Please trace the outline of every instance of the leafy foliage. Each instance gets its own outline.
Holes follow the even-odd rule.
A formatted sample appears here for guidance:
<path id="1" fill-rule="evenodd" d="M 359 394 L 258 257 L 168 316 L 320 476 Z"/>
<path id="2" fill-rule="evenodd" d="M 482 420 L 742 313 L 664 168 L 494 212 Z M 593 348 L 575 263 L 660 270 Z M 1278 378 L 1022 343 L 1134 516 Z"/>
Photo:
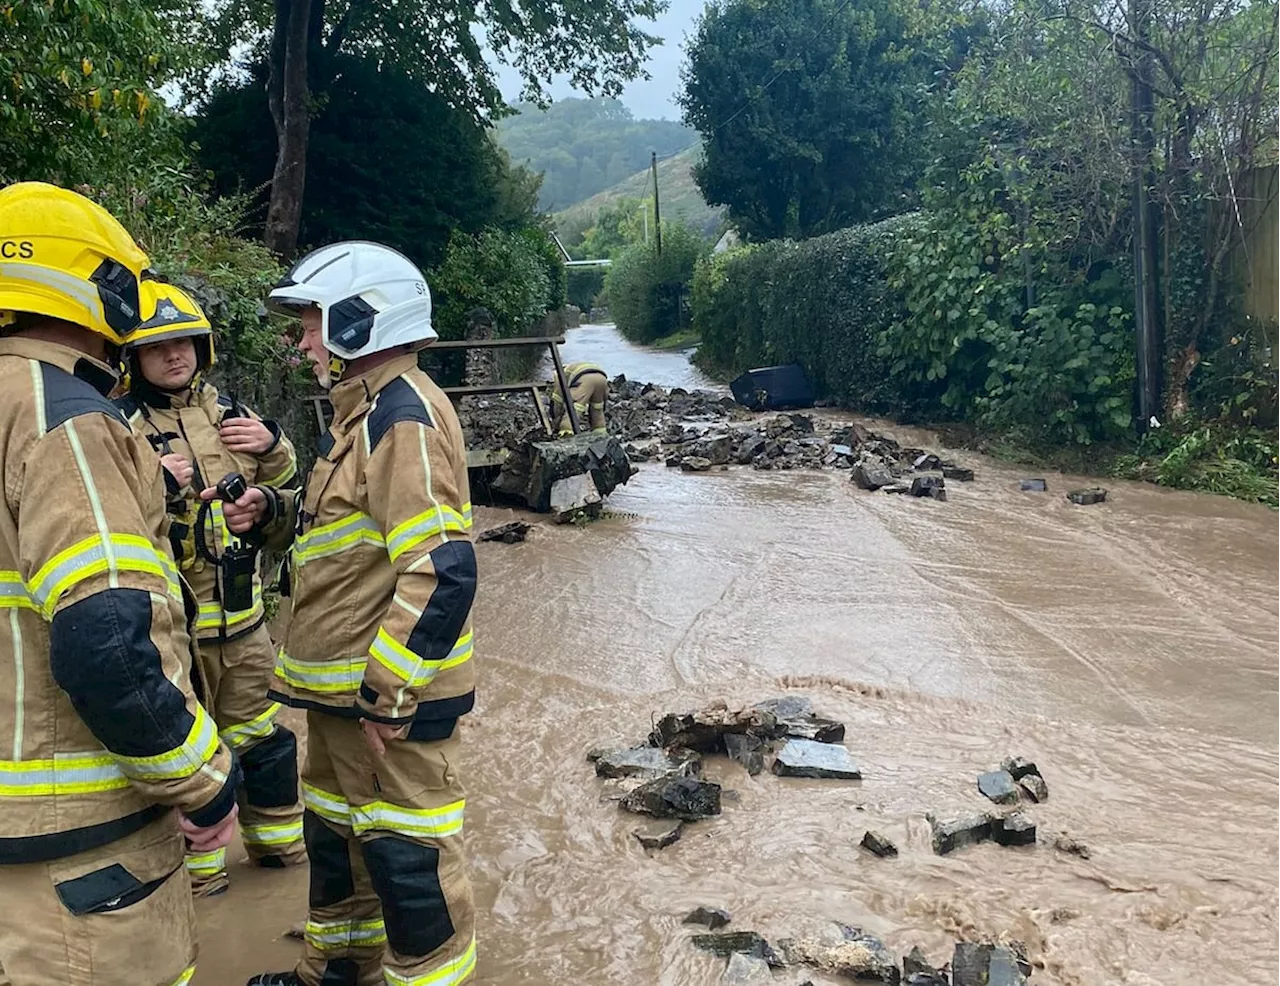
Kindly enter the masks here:
<path id="1" fill-rule="evenodd" d="M 581 201 L 648 167 L 653 150 L 663 157 L 684 148 L 697 139 L 695 134 L 677 121 L 634 119 L 629 109 L 615 100 L 569 98 L 555 103 L 544 110 L 529 104 L 517 106 L 517 114 L 500 120 L 496 127 L 497 139 L 513 158 L 543 175 L 538 206 L 546 211 L 560 210 Z"/>
<path id="2" fill-rule="evenodd" d="M 1114 471 L 1119 477 L 1146 480 L 1174 488 L 1221 494 L 1252 502 L 1264 503 L 1274 508 L 1279 504 L 1277 464 L 1279 453 L 1275 430 L 1245 429 L 1195 422 L 1176 429 L 1153 431 L 1146 436 L 1133 454 L 1123 456 L 1117 461 Z"/>
<path id="3" fill-rule="evenodd" d="M 538 180 L 522 168 L 513 168 L 487 132 L 437 94 L 399 72 L 353 58 L 341 58 L 323 108 L 313 121 L 301 243 L 316 245 L 343 239 L 373 239 L 399 249 L 425 269 L 442 262 L 452 232 L 475 233 L 489 225 L 512 229 L 531 222 Z M 264 85 L 265 69 L 258 67 L 252 80 L 216 91 L 204 109 L 195 128 L 201 163 L 215 173 L 218 189 L 225 194 L 248 188 L 264 194 L 274 166 L 276 147 Z"/>
<path id="4" fill-rule="evenodd" d="M 798 242 L 777 240 L 715 255 L 699 264 L 693 283 L 694 325 L 703 340 L 695 359 L 706 368 L 730 375 L 755 366 L 796 361 L 805 367 L 820 395 L 868 410 L 902 409 L 905 399 L 890 386 L 885 359 L 879 353 L 879 339 L 900 310 L 900 296 L 888 283 L 886 272 L 896 242 L 919 225 L 919 217 L 907 215 Z"/>
<path id="5" fill-rule="evenodd" d="M 691 304 L 690 289 L 695 266 L 708 247 L 697 233 L 682 226 L 663 224 L 662 253 L 657 250 L 656 240 L 649 244 L 637 244 L 625 250 L 609 269 L 605 285 L 611 315 L 623 335 L 634 342 L 648 343 L 689 326 Z"/>
<path id="6" fill-rule="evenodd" d="M 888 0 L 805 0 L 784 4 L 763 4 L 745 0 L 717 0 L 707 7 L 689 50 L 681 103 L 686 121 L 703 135 L 707 158 L 696 170 L 697 182 L 709 203 L 728 205 L 731 222 L 748 238 L 807 237 L 902 210 L 909 199 L 918 126 L 918 96 L 925 79 L 923 67 L 907 45 L 906 20 Z"/>
<path id="7" fill-rule="evenodd" d="M 433 295 L 435 326 L 442 339 L 462 339 L 465 335 L 470 311 L 478 307 L 486 307 L 493 316 L 495 335 L 501 338 L 521 335 L 553 305 L 554 297 L 544 252 L 533 235 L 490 228 L 473 235 L 458 232 L 450 239 L 443 263 L 428 275 Z"/>

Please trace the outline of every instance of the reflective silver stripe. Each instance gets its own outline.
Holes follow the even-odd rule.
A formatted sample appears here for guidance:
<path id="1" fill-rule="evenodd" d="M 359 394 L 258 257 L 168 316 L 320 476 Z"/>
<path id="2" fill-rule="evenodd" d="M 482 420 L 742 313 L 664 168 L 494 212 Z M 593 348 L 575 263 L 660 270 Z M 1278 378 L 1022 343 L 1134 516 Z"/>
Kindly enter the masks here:
<path id="1" fill-rule="evenodd" d="M 335 693 L 357 689 L 363 680 L 367 661 L 367 655 L 326 661 L 301 661 L 291 657 L 282 650 L 278 653 L 275 675 L 289 685 L 301 689 L 318 692 Z"/>
<path id="2" fill-rule="evenodd" d="M 299 819 L 282 823 L 260 824 L 241 824 L 242 839 L 246 845 L 261 846 L 286 846 L 303 840 L 303 822 Z"/>
<path id="3" fill-rule="evenodd" d="M 384 966 L 383 973 L 387 986 L 458 986 L 472 976 L 476 967 L 476 944 L 473 938 L 462 955 L 430 972 L 410 977 L 405 977 Z"/>
<path id="4" fill-rule="evenodd" d="M 340 795 L 325 791 L 303 781 L 302 785 L 303 791 L 303 799 L 305 807 L 324 819 L 342 826 L 351 826 L 351 806 Z"/>
<path id="5" fill-rule="evenodd" d="M 387 538 L 387 550 L 392 561 L 414 546 L 443 532 L 449 531 L 460 532 L 466 530 L 466 522 L 463 514 L 451 507 L 442 505 L 414 517 L 396 527 Z"/>
<path id="6" fill-rule="evenodd" d="M 333 950 L 354 947 L 367 947 L 383 944 L 386 940 L 386 931 L 382 919 L 372 919 L 363 921 L 323 921 L 307 920 L 304 933 L 306 941 L 314 947 L 321 950 Z"/>
<path id="7" fill-rule="evenodd" d="M 294 561 L 299 565 L 348 550 L 363 542 L 384 547 L 385 542 L 377 525 L 367 514 L 357 513 L 346 518 L 315 528 L 300 535 L 295 541 L 293 548 Z"/>
<path id="8" fill-rule="evenodd" d="M 161 780 L 185 778 L 199 771 L 216 753 L 219 746 L 218 735 L 213 721 L 202 705 L 198 706 L 193 724 L 183 745 L 155 756 L 137 757 L 117 755 L 116 759 L 126 775 L 142 780 Z"/>
<path id="9" fill-rule="evenodd" d="M 53 759 L 23 760 L 0 760 L 0 797 L 29 797 L 59 794 L 92 793 L 115 790 L 127 787 L 129 783 L 113 756 L 104 749 L 93 752 L 56 754 Z"/>
<path id="10" fill-rule="evenodd" d="M 275 731 L 275 718 L 281 707 L 280 703 L 274 702 L 266 710 L 247 722 L 235 724 L 220 730 L 219 735 L 228 746 L 237 750 L 245 746 L 252 740 L 268 738 Z"/>
<path id="11" fill-rule="evenodd" d="M 439 809 L 413 809 L 392 805 L 380 800 L 364 805 L 350 805 L 352 827 L 356 835 L 375 830 L 387 831 L 414 837 L 443 838 L 459 834 L 463 828 L 465 801 L 458 801 Z"/>
<path id="12" fill-rule="evenodd" d="M 19 574 L 13 571 L 0 571 L 0 608 L 18 608 L 37 609 L 37 605 L 28 592 L 26 587 Z"/>
<path id="13" fill-rule="evenodd" d="M 226 851 L 224 847 L 209 853 L 186 855 L 185 863 L 187 871 L 194 876 L 203 877 L 214 876 L 226 869 Z"/>
<path id="14" fill-rule="evenodd" d="M 99 536 L 91 537 L 54 556 L 33 578 L 26 588 L 47 617 L 51 615 L 62 595 L 80 582 L 102 572 L 127 570 L 151 573 L 168 581 L 171 594 L 180 599 L 181 590 L 173 564 L 163 557 L 143 538 L 131 535 L 109 535 L 109 546 Z"/>

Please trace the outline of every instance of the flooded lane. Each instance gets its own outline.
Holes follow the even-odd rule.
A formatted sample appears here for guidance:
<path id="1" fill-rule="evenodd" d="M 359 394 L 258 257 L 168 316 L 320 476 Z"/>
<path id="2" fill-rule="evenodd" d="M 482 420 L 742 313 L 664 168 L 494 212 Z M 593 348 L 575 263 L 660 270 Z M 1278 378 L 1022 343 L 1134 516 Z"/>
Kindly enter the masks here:
<path id="1" fill-rule="evenodd" d="M 713 381 L 689 362 L 693 349 L 667 351 L 630 345 L 621 335 L 613 323 L 586 324 L 566 331 L 565 342 L 560 348 L 561 359 L 566 363 L 580 361 L 592 362 L 602 366 L 611 378 L 621 374 L 632 380 L 658 384 L 667 388 L 704 389 L 727 391 L 724 386 Z M 550 372 L 549 359 L 545 368 Z"/>
<path id="2" fill-rule="evenodd" d="M 539 525 L 525 545 L 480 544 L 482 583 L 476 615 L 481 705 L 464 723 L 469 792 L 468 831 L 481 924 L 480 984 L 716 984 L 723 964 L 689 947 L 681 916 L 698 903 L 728 907 L 736 927 L 786 937 L 835 919 L 880 934 L 899 955 L 918 943 L 940 963 L 958 935 L 1006 935 L 1027 940 L 1040 986 L 1243 986 L 1277 979 L 1277 516 L 1263 507 L 1118 482 L 1108 503 L 1080 509 L 1062 496 L 1083 479 L 1049 474 L 1050 494 L 1021 494 L 1019 470 L 955 452 L 979 473 L 975 484 L 949 484 L 947 503 L 857 492 L 842 474 L 740 470 L 694 475 L 649 465 L 609 500 L 613 517 L 582 528 Z M 846 743 L 865 775 L 861 783 L 788 780 L 711 760 L 707 775 L 739 793 L 719 818 L 689 826 L 679 844 L 649 855 L 628 834 L 638 820 L 606 802 L 583 752 L 592 745 L 641 741 L 654 715 L 717 700 L 746 704 L 784 692 L 811 696 L 819 712 L 848 723 Z M 305 913 L 305 873 L 253 874 L 238 866 L 230 895 L 200 904 L 206 942 L 196 984 L 226 986 L 268 966 L 288 967 L 297 944 L 273 939 Z M 1020 851 L 985 844 L 944 858 L 931 854 L 925 813 L 984 807 L 972 779 L 1010 753 L 1035 758 L 1051 786 L 1050 802 L 1030 807 L 1042 844 Z M 868 826 L 899 842 L 901 857 L 879 861 L 856 847 Z M 1089 861 L 1055 852 L 1049 843 L 1064 830 L 1092 847 Z M 503 521 L 509 512 L 481 507 L 478 528 Z M 900 440 L 926 445 L 927 435 L 889 428 Z M 623 372 L 619 355 L 602 361 L 609 373 Z M 785 986 L 807 977 L 778 973 Z"/>

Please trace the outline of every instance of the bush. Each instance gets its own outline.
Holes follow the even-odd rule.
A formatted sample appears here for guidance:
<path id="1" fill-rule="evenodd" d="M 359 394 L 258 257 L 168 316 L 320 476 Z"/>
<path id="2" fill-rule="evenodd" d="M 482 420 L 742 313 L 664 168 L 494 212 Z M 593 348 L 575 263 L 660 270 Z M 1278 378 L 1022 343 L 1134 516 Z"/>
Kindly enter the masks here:
<path id="1" fill-rule="evenodd" d="M 663 224 L 663 253 L 657 254 L 656 243 L 638 244 L 625 250 L 609 269 L 605 283 L 611 314 L 621 333 L 633 342 L 648 343 L 686 328 L 690 323 L 690 290 L 695 266 L 708 245 L 697 233 L 682 226 L 669 226 Z"/>
<path id="2" fill-rule="evenodd" d="M 550 307 L 553 291 L 547 260 L 537 240 L 523 232 L 511 232 L 490 228 L 476 235 L 456 233 L 450 239 L 444 262 L 428 278 L 433 297 L 435 327 L 441 338 L 455 340 L 464 338 L 468 324 L 468 313 L 478 307 L 485 307 L 493 316 L 495 337 L 522 336 Z"/>
<path id="3" fill-rule="evenodd" d="M 1279 501 L 1277 463 L 1280 452 L 1274 431 L 1197 422 L 1151 432 L 1138 444 L 1137 452 L 1118 458 L 1113 472 L 1120 477 L 1150 481 L 1167 487 L 1226 495 L 1242 500 L 1263 503 L 1275 508 Z"/>
<path id="4" fill-rule="evenodd" d="M 920 223 L 916 216 L 908 215 L 869 225 L 854 227 L 800 242 L 773 241 L 716 255 L 701 263 L 694 279 L 694 325 L 703 340 L 695 360 L 710 371 L 730 376 L 755 366 L 798 361 L 806 368 L 819 394 L 847 405 L 879 410 L 901 407 L 901 401 L 887 384 L 887 363 L 877 352 L 880 335 L 894 320 L 900 309 L 900 297 L 886 283 L 887 260 L 899 240 Z"/>

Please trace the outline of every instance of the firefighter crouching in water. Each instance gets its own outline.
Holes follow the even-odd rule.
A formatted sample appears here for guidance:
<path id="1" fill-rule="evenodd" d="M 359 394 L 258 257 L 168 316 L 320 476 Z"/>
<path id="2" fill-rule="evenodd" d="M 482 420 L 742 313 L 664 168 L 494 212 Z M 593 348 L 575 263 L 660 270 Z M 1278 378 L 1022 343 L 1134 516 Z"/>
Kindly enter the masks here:
<path id="1" fill-rule="evenodd" d="M 238 796 L 241 837 L 251 862 L 274 869 L 305 860 L 294 734 L 274 721 L 280 705 L 266 697 L 275 663 L 274 647 L 267 631 L 255 554 L 252 567 L 252 605 L 233 611 L 221 560 L 232 541 L 223 521 L 220 502 L 203 505 L 197 492 L 232 472 L 273 487 L 297 486 L 294 449 L 276 424 L 260 420 L 251 410 L 222 395 L 202 376 L 214 362 L 213 333 L 209 321 L 191 298 L 174 285 L 146 279 L 141 285 L 144 322 L 124 346 L 130 390 L 116 401 L 137 433 L 149 440 L 165 468 L 174 555 L 200 606 L 196 626 L 205 701 L 227 746 L 237 753 L 245 780 Z M 196 896 L 212 896 L 228 889 L 225 848 L 188 855 L 186 862 Z"/>
<path id="2" fill-rule="evenodd" d="M 608 381 L 604 370 L 595 364 L 584 362 L 576 362 L 564 366 L 565 379 L 580 425 L 585 425 L 594 433 L 606 432 L 605 411 L 608 393 Z M 551 395 L 553 415 L 559 418 L 557 429 L 559 436 L 571 435 L 573 431 L 571 420 L 562 400 L 558 387 L 553 380 Z"/>
<path id="3" fill-rule="evenodd" d="M 308 752 L 303 768 L 304 828 L 310 863 L 310 908 L 303 958 L 293 972 L 257 975 L 250 986 L 453 986 L 469 979 L 475 969 L 474 908 L 463 845 L 464 794 L 460 778 L 458 721 L 475 703 L 470 614 L 476 582 L 465 446 L 458 420 L 448 399 L 417 365 L 416 351 L 433 338 L 430 297 L 422 272 L 396 251 L 368 242 L 344 242 L 304 256 L 271 294 L 270 304 L 300 314 L 303 330 L 299 345 L 333 403 L 334 417 L 302 494 L 258 485 L 223 510 L 233 533 L 259 527 L 272 545 L 292 542 L 290 565 L 292 613 L 275 672 L 272 698 L 307 710 Z"/>
<path id="4" fill-rule="evenodd" d="M 116 349 L 139 323 L 138 284 L 148 260 L 119 223 L 96 204 L 72 192 L 42 183 L 19 183 L 0 190 L 0 462 L 5 495 L 0 511 L 0 682 L 0 804 L 0 981 L 17 986 L 184 986 L 192 980 L 196 953 L 194 911 L 183 861 L 184 835 L 201 851 L 225 846 L 234 833 L 239 769 L 192 690 L 190 643 L 182 586 L 168 551 L 161 466 L 106 395 L 115 385 Z"/>

